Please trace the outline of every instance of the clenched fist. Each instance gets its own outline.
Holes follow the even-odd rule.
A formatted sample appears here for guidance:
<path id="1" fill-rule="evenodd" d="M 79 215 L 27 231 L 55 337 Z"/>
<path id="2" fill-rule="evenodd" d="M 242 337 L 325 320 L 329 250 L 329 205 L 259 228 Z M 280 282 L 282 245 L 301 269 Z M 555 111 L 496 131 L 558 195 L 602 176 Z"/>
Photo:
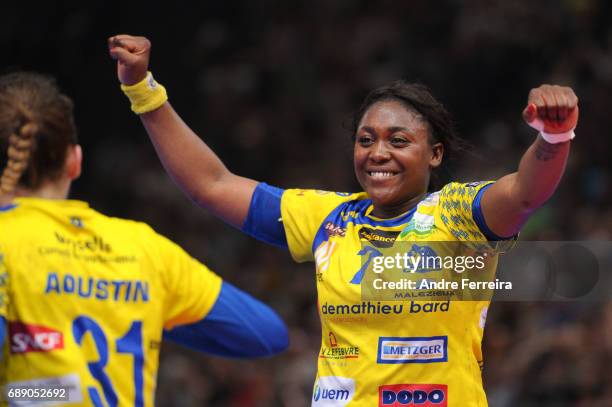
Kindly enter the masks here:
<path id="1" fill-rule="evenodd" d="M 117 74 L 121 83 L 125 85 L 132 85 L 139 82 L 145 78 L 147 74 L 151 47 L 151 43 L 147 38 L 122 34 L 111 37 L 108 40 L 109 53 L 111 57 L 117 61 Z"/>
<path id="2" fill-rule="evenodd" d="M 541 85 L 540 87 L 532 89 L 529 94 L 527 105 L 523 112 L 523 117 L 527 124 L 537 130 L 550 134 L 556 134 L 570 132 L 576 127 L 579 114 L 578 99 L 573 90 L 568 87 L 553 85 Z"/>

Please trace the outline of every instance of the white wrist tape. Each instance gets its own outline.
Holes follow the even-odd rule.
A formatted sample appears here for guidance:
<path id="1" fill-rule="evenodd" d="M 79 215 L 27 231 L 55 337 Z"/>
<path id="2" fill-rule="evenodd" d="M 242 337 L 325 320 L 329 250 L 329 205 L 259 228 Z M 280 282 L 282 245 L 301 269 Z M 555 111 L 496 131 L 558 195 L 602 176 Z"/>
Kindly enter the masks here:
<path id="1" fill-rule="evenodd" d="M 540 132 L 540 134 L 545 141 L 550 144 L 556 144 L 566 142 L 574 139 L 575 137 L 574 129 L 573 128 L 566 132 L 560 133 L 548 133 L 544 131 L 544 122 L 539 118 L 535 118 L 529 125 Z"/>
<path id="2" fill-rule="evenodd" d="M 554 134 L 548 133 L 541 131 L 540 134 L 545 141 L 550 144 L 554 144 L 563 143 L 575 139 L 575 134 L 573 130 L 569 131 L 564 133 L 558 133 Z"/>

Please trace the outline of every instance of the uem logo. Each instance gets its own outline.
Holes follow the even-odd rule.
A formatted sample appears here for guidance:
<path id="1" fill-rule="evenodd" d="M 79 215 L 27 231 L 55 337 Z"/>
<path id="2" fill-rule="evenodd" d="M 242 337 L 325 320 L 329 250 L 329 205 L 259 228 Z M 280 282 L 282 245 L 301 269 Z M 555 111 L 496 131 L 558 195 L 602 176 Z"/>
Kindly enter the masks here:
<path id="1" fill-rule="evenodd" d="M 448 358 L 447 352 L 448 344 L 448 336 L 436 336 L 434 337 L 379 337 L 378 352 L 377 363 L 382 364 L 423 363 L 443 362 L 447 362 Z"/>
<path id="2" fill-rule="evenodd" d="M 330 400 L 348 400 L 349 395 L 349 391 L 344 389 L 323 389 L 316 384 L 314 394 L 314 400 L 316 401 L 329 399 Z"/>
<path id="3" fill-rule="evenodd" d="M 354 379 L 336 376 L 323 376 L 318 378 L 314 386 L 312 407 L 343 407 L 351 401 L 354 395 L 355 389 L 355 384 Z"/>
<path id="4" fill-rule="evenodd" d="M 447 407 L 448 401 L 448 394 L 447 385 L 431 384 L 398 384 L 394 385 L 385 385 L 379 387 L 379 407 L 396 407 L 407 406 L 430 407 Z"/>
<path id="5" fill-rule="evenodd" d="M 18 322 L 10 322 L 9 327 L 10 347 L 11 353 L 44 352 L 49 352 L 58 349 L 64 349 L 63 336 L 61 332 L 46 327 L 26 324 Z"/>

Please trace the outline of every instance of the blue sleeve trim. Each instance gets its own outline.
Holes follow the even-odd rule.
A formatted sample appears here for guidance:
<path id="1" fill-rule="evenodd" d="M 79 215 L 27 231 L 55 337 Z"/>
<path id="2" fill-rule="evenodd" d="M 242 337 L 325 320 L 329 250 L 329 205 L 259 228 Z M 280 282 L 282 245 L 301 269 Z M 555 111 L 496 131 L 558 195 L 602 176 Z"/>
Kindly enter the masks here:
<path id="1" fill-rule="evenodd" d="M 17 206 L 17 204 L 9 204 L 5 206 L 0 206 L 0 212 L 7 212 L 16 208 Z"/>
<path id="2" fill-rule="evenodd" d="M 288 334 L 287 327 L 277 314 L 269 307 L 228 283 L 223 281 L 219 296 L 210 312 L 203 320 L 189 325 L 179 326 L 169 331 L 164 331 L 164 338 L 181 344 L 195 350 L 225 357 L 240 358 L 249 358 L 269 356 L 282 352 L 288 347 Z"/>
<path id="3" fill-rule="evenodd" d="M 4 317 L 0 317 L 0 348 L 3 348 L 5 339 L 6 339 L 6 320 Z M 0 361 L 2 358 L 0 353 L 0 355 Z"/>
<path id="4" fill-rule="evenodd" d="M 254 192 L 251 201 L 247 218 L 242 228 L 242 231 L 262 241 L 276 246 L 282 248 L 288 249 L 288 246 L 285 231 L 281 220 L 281 200 L 284 190 L 264 183 L 259 183 Z"/>
<path id="5" fill-rule="evenodd" d="M 497 235 L 489 229 L 488 225 L 487 225 L 482 212 L 481 203 L 482 195 L 487 189 L 493 185 L 493 183 L 485 186 L 479 190 L 476 196 L 473 201 L 472 206 L 472 215 L 474 220 L 476 224 L 479 228 L 482 234 L 490 241 L 496 241 L 509 240 L 515 237 L 514 236 L 508 237 L 502 237 Z"/>

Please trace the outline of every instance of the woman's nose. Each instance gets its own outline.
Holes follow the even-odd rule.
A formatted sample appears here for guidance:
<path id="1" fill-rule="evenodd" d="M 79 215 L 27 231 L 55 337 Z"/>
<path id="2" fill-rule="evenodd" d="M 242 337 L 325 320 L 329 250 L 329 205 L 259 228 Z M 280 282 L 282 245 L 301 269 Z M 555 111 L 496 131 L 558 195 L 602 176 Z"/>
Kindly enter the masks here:
<path id="1" fill-rule="evenodd" d="M 373 161 L 378 162 L 382 162 L 386 161 L 390 159 L 391 155 L 385 143 L 378 141 L 374 146 L 374 148 L 371 153 L 370 157 Z"/>

